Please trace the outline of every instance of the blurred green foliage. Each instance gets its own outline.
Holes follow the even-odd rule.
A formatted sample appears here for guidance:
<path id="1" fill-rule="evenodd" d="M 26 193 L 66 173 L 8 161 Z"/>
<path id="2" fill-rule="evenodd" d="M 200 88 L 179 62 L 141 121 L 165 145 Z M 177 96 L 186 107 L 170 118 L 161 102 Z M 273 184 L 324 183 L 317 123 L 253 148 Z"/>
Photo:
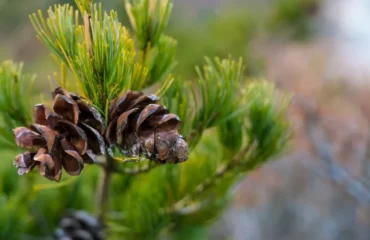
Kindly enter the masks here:
<path id="1" fill-rule="evenodd" d="M 313 35 L 317 29 L 317 25 L 314 24 L 314 20 L 319 10 L 319 6 L 320 0 L 276 0 L 272 9 L 266 25 L 267 29 L 274 34 L 281 32 L 283 32 L 289 37 L 296 40 L 309 40 Z"/>
<path id="2" fill-rule="evenodd" d="M 20 125 L 29 125 L 32 121 L 32 106 L 30 103 L 30 99 L 32 95 L 31 90 L 31 86 L 34 82 L 35 76 L 22 74 L 22 64 L 18 65 L 10 61 L 5 61 L 0 66 L 0 112 L 2 113 L 0 117 L 0 149 L 15 148 L 17 147 L 12 139 L 13 137 L 11 130 Z"/>
<path id="3" fill-rule="evenodd" d="M 171 33 L 178 41 L 177 57 L 181 62 L 176 69 L 177 73 L 190 77 L 195 76 L 194 66 L 198 66 L 202 64 L 205 56 L 217 56 L 224 58 L 230 55 L 235 56 L 242 56 L 247 61 L 247 72 L 251 74 L 258 74 L 261 70 L 261 65 L 260 61 L 252 56 L 251 42 L 256 36 L 258 29 L 258 19 L 256 14 L 250 10 L 246 9 L 239 10 L 235 9 L 224 10 L 218 14 L 212 14 L 201 21 L 190 21 L 184 22 L 180 21 L 176 26 L 169 29 Z"/>

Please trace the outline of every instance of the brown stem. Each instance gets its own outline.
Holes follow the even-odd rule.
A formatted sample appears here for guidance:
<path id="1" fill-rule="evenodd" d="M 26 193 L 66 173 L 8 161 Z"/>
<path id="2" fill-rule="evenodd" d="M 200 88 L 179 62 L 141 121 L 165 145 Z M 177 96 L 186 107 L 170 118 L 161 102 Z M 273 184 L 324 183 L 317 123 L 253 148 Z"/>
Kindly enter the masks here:
<path id="1" fill-rule="evenodd" d="M 106 153 L 106 163 L 102 166 L 102 170 L 99 184 L 97 187 L 97 213 L 98 217 L 102 223 L 105 223 L 106 218 L 106 214 L 109 210 L 110 185 L 111 185 L 112 174 L 114 173 L 113 160 L 110 156 L 109 153 Z"/>

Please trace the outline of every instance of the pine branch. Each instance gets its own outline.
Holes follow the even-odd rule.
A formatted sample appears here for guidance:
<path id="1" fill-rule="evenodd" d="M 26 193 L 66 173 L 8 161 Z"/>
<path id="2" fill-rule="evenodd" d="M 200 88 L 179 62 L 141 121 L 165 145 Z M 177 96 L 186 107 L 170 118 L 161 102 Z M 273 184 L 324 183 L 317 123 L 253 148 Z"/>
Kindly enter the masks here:
<path id="1" fill-rule="evenodd" d="M 215 58 L 214 60 L 206 59 L 206 64 L 202 69 L 196 68 L 200 79 L 193 84 L 177 80 L 164 96 L 165 103 L 171 111 L 177 112 L 185 124 L 180 131 L 185 135 L 191 149 L 196 146 L 205 130 L 219 125 L 230 119 L 246 114 L 245 93 L 240 87 L 242 83 L 244 66 L 242 59 L 235 61 L 230 57 L 226 59 Z"/>
<path id="2" fill-rule="evenodd" d="M 217 140 L 216 131 L 208 131 L 200 141 L 200 145 L 192 152 L 187 163 L 173 166 L 165 166 L 145 174 L 140 174 L 134 178 L 123 175 L 117 179 L 115 192 L 121 193 L 124 185 L 125 194 L 120 195 L 121 201 L 116 202 L 116 207 L 125 215 L 125 219 L 119 220 L 120 224 L 131 230 L 126 232 L 127 238 L 143 238 L 149 236 L 155 236 L 170 224 L 186 225 L 198 218 L 204 212 L 208 213 L 202 215 L 202 224 L 217 215 L 225 205 L 220 203 L 225 201 L 225 192 L 241 177 L 278 154 L 287 143 L 283 141 L 288 140 L 289 130 L 286 116 L 287 106 L 285 97 L 281 97 L 272 84 L 261 81 L 257 81 L 246 84 L 244 99 L 242 104 L 245 108 L 244 119 L 242 126 L 243 130 L 243 143 L 238 155 L 225 150 Z M 166 94 L 166 101 L 171 107 L 178 108 L 180 113 L 190 112 L 195 108 L 185 108 L 184 112 L 182 107 L 191 102 L 176 89 L 181 89 L 181 84 L 176 81 Z M 183 98 L 181 105 L 177 100 Z M 212 206 L 212 213 L 207 212 Z M 228 119 L 233 121 L 237 117 Z M 249 145 L 249 149 L 244 148 Z"/>
<path id="3" fill-rule="evenodd" d="M 201 136 L 203 131 L 209 128 L 214 127 L 229 119 L 231 119 L 239 115 L 244 115 L 246 108 L 242 103 L 244 99 L 243 94 L 240 90 L 240 85 L 242 82 L 244 66 L 241 57 L 238 62 L 234 61 L 230 58 L 221 60 L 222 59 L 216 58 L 212 61 L 206 57 L 206 64 L 203 69 L 197 68 L 197 71 L 199 79 L 195 89 L 199 89 L 199 92 L 193 93 L 195 98 L 199 97 L 196 101 L 195 106 L 197 110 L 193 120 L 193 130 L 190 134 L 193 140 L 193 144 L 197 143 Z"/>
<path id="4" fill-rule="evenodd" d="M 228 161 L 217 169 L 213 175 L 205 179 L 189 194 L 174 204 L 168 211 L 173 212 L 179 211 L 190 204 L 197 203 L 200 196 L 211 188 L 217 189 L 218 184 L 223 182 L 228 176 L 233 179 L 254 169 L 258 166 L 264 163 L 281 152 L 291 135 L 290 131 L 290 127 L 286 120 L 289 103 L 289 98 L 279 96 L 279 93 L 274 88 L 273 84 L 262 81 L 248 83 L 246 94 L 247 105 L 246 112 L 247 115 L 245 123 L 241 122 L 236 118 L 230 119 L 230 121 L 236 121 L 230 125 L 243 133 L 241 139 L 233 140 L 231 142 L 243 142 L 244 146 L 240 151 L 231 151 L 231 154 L 237 153 Z M 225 143 L 229 136 L 222 141 L 227 148 L 229 146 Z M 225 137 L 225 134 L 221 134 L 221 138 Z M 231 133 L 236 132 L 232 128 Z M 235 123 L 240 123 L 242 127 L 236 124 Z M 243 139 L 243 134 L 246 135 Z"/>
<path id="5" fill-rule="evenodd" d="M 241 96 L 238 94 L 243 75 L 244 66 L 241 57 L 238 62 L 234 61 L 230 58 L 221 60 L 222 59 L 216 58 L 212 61 L 206 57 L 206 64 L 201 71 L 200 67 L 196 68 L 198 74 L 199 80 L 196 87 L 198 88 L 200 97 L 198 105 L 198 111 L 194 122 L 194 126 L 200 126 L 205 129 L 215 126 L 229 118 L 241 107 L 239 104 L 242 100 Z M 224 107 L 226 108 L 220 111 Z"/>

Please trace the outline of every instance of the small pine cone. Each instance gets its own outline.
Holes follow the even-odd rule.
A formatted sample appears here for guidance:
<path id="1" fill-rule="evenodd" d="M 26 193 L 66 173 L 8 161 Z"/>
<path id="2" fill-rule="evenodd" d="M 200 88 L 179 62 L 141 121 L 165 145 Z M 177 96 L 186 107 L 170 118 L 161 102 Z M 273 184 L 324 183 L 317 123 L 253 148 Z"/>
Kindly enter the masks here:
<path id="1" fill-rule="evenodd" d="M 40 174 L 51 180 L 59 181 L 62 173 L 62 166 L 69 175 L 79 175 L 84 166 L 84 163 L 90 164 L 94 162 L 97 155 L 104 154 L 105 148 L 103 119 L 98 111 L 79 97 L 68 92 L 61 88 L 57 88 L 52 94 L 53 98 L 53 112 L 42 104 L 34 106 L 34 123 L 29 128 L 25 127 L 19 127 L 13 130 L 16 140 L 17 145 L 28 150 L 28 151 L 15 157 L 14 164 L 18 169 L 18 174 L 22 175 L 29 172 L 37 165 Z"/>
<path id="2" fill-rule="evenodd" d="M 59 240 L 100 240 L 104 239 L 103 227 L 100 221 L 96 218 L 83 211 L 73 212 L 69 213 L 61 219 L 56 230 L 52 239 Z"/>
<path id="3" fill-rule="evenodd" d="M 180 120 L 178 116 L 170 113 L 164 106 L 157 104 L 159 98 L 154 95 L 144 95 L 143 93 L 134 91 L 129 91 L 122 96 L 111 103 L 109 109 L 109 125 L 106 132 L 106 139 L 110 145 L 117 145 L 123 153 L 130 157 L 144 156 L 159 163 L 177 163 L 187 161 L 187 156 L 188 146 L 186 142 L 178 132 L 180 124 Z"/>

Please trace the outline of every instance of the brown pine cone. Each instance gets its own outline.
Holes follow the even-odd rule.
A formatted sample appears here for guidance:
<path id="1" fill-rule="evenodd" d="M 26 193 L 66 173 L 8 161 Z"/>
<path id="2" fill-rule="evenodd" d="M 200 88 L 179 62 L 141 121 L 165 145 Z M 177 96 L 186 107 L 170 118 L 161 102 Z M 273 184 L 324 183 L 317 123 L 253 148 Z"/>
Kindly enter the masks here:
<path id="1" fill-rule="evenodd" d="M 40 174 L 51 180 L 59 181 L 62 173 L 62 166 L 69 175 L 79 175 L 85 163 L 91 164 L 95 161 L 96 155 L 104 154 L 105 148 L 105 142 L 103 137 L 104 131 L 103 119 L 98 111 L 76 95 L 72 94 L 61 88 L 57 88 L 52 94 L 53 98 L 53 112 L 42 104 L 34 106 L 34 123 L 29 128 L 25 127 L 19 127 L 13 130 L 18 146 L 29 150 L 23 154 L 16 156 L 14 164 L 18 169 L 18 174 L 22 175 L 29 172 L 37 165 Z"/>
<path id="2" fill-rule="evenodd" d="M 81 240 L 100 240 L 104 239 L 104 229 L 100 221 L 96 218 L 84 211 L 77 211 L 75 212 L 71 212 L 65 215 L 60 221 L 56 230 L 54 234 L 53 239 L 58 240 L 72 240 L 76 239 Z"/>
<path id="3" fill-rule="evenodd" d="M 178 132 L 180 124 L 180 120 L 178 116 L 170 113 L 164 106 L 157 104 L 159 98 L 154 95 L 144 95 L 143 93 L 134 91 L 128 91 L 110 104 L 109 111 L 109 125 L 106 132 L 106 138 L 110 146 L 117 145 L 126 156 L 134 157 L 144 156 L 159 163 L 177 163 L 187 161 L 187 156 L 188 146 L 186 142 Z"/>

